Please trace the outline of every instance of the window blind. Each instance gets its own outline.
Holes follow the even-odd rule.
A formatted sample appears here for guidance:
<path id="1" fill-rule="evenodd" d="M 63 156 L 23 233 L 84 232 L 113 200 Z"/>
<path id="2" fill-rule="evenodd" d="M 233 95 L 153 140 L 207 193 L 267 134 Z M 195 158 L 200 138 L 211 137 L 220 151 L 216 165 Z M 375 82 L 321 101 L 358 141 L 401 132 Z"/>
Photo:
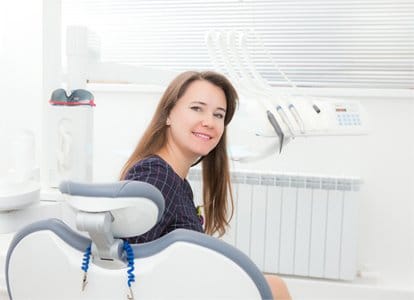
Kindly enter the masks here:
<path id="1" fill-rule="evenodd" d="M 212 69 L 213 65 L 210 60 L 205 42 L 205 35 L 208 30 L 253 30 L 261 37 L 265 51 L 252 37 L 247 39 L 253 62 L 262 76 L 273 86 L 289 86 L 285 79 L 277 72 L 274 61 L 298 87 L 414 89 L 414 2 L 410 0 L 366 0 L 362 1 L 348 0 L 302 0 L 276 1 L 242 0 L 238 1 L 224 0 L 193 1 L 189 0 L 168 1 L 164 0 L 139 1 L 135 0 L 62 0 L 62 15 L 63 31 L 67 25 L 83 24 L 99 36 L 101 47 L 101 60 L 108 62 L 114 62 L 180 71 L 191 69 Z"/>

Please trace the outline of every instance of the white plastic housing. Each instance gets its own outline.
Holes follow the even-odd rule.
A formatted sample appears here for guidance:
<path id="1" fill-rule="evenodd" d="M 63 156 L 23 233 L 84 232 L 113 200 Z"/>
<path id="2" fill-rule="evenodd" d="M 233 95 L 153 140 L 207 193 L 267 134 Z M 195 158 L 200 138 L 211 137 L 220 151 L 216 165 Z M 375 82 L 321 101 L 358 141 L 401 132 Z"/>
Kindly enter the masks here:
<path id="1" fill-rule="evenodd" d="M 51 232 L 41 231 L 25 237 L 16 247 L 11 257 L 9 274 L 10 288 L 14 300 L 27 299 L 84 299 L 125 299 L 128 291 L 127 280 L 127 269 L 113 270 L 107 270 L 91 264 L 89 268 L 87 279 L 88 283 L 84 292 L 81 291 L 83 272 L 80 267 L 82 262 L 82 253 L 70 247 Z M 185 242 L 176 242 L 157 254 L 146 258 L 135 259 L 135 282 L 131 284 L 135 299 L 247 299 L 251 300 L 260 299 L 260 294 L 250 277 L 236 264 L 225 256 L 206 248 Z M 38 270 L 33 273 L 29 270 Z"/>

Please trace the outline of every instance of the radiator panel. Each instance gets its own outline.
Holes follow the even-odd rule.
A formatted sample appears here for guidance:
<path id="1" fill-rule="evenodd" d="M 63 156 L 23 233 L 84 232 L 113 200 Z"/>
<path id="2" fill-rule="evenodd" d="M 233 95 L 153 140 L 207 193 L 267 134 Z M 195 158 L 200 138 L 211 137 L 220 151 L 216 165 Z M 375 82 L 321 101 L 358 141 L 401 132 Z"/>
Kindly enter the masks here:
<path id="1" fill-rule="evenodd" d="M 279 174 L 271 173 L 234 172 L 231 174 L 235 208 L 233 217 L 230 223 L 230 228 L 222 239 L 235 246 L 249 256 L 263 272 L 340 280 L 351 280 L 355 278 L 356 272 L 356 261 L 357 235 L 356 227 L 358 203 L 357 198 L 361 181 L 357 178 Z M 191 170 L 189 180 L 193 188 L 196 203 L 201 203 L 201 177 L 198 170 Z"/>

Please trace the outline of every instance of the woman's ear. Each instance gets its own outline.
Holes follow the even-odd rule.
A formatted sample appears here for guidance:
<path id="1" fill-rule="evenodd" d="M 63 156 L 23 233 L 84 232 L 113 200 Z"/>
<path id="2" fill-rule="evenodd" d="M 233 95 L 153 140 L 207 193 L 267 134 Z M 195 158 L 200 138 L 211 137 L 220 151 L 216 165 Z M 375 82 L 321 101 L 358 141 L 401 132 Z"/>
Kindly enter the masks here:
<path id="1" fill-rule="evenodd" d="M 171 124 L 170 118 L 167 118 L 166 123 L 167 126 L 170 126 Z"/>

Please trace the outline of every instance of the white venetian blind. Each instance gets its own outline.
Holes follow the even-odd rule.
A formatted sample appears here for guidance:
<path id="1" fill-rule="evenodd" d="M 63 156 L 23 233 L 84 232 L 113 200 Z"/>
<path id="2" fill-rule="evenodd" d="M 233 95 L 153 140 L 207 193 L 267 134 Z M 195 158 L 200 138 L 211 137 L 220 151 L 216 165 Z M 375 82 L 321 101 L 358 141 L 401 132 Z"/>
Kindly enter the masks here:
<path id="1" fill-rule="evenodd" d="M 414 89 L 414 0 L 317 0 L 249 1 L 212 0 L 204 1 L 182 0 L 177 1 L 159 0 L 144 1 L 132 0 L 62 0 L 63 27 L 74 23 L 86 25 L 99 36 L 101 43 L 101 59 L 105 61 L 177 70 L 198 69 L 213 69 L 204 40 L 207 30 L 243 30 L 254 29 L 261 37 L 265 47 L 273 59 L 294 83 L 300 87 L 377 88 L 400 89 Z M 286 82 L 280 75 L 263 50 L 251 39 L 250 44 L 253 60 L 260 73 L 272 86 L 288 86 Z"/>

